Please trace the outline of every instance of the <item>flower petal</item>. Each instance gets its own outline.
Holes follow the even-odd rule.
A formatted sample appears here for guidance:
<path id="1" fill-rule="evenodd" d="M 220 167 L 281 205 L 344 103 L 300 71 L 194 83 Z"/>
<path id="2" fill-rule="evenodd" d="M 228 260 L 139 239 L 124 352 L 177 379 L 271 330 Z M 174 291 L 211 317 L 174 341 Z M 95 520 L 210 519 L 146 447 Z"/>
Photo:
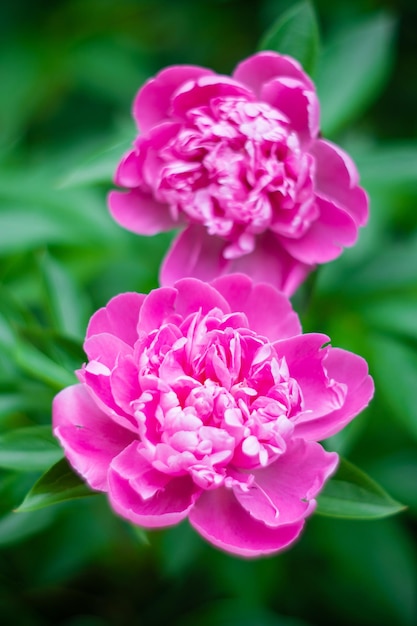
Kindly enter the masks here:
<path id="1" fill-rule="evenodd" d="M 307 264 L 324 263 L 333 260 L 339 256 L 343 247 L 352 245 L 356 242 L 358 234 L 357 228 L 353 218 L 345 211 L 337 207 L 330 201 L 317 196 L 316 201 L 320 214 L 303 236 L 297 239 L 289 238 L 277 235 L 286 251 L 297 259 Z"/>
<path id="2" fill-rule="evenodd" d="M 272 527 L 299 522 L 312 513 L 316 504 L 314 498 L 323 487 L 324 483 L 335 470 L 338 462 L 338 454 L 326 452 L 318 443 L 298 439 L 290 442 L 286 451 L 272 464 L 264 468 L 252 472 L 255 478 L 253 483 L 246 490 L 238 486 L 234 487 L 234 494 L 241 505 L 257 520 L 262 521 L 268 526 Z"/>
<path id="3" fill-rule="evenodd" d="M 149 80 L 144 85 L 139 91 L 135 99 L 133 107 L 133 115 L 140 129 L 143 133 L 148 131 L 156 124 L 169 118 L 171 111 L 171 99 L 172 95 L 178 87 L 191 80 L 195 80 L 203 76 L 208 76 L 215 73 L 211 70 L 197 66 L 183 65 L 169 67 L 161 71 L 156 77 Z"/>
<path id="4" fill-rule="evenodd" d="M 310 150 L 316 161 L 316 189 L 320 195 L 334 201 L 341 207 L 348 211 L 359 227 L 365 225 L 368 219 L 368 197 L 364 190 L 358 186 L 358 173 L 355 165 L 350 157 L 339 147 L 329 141 L 319 140 L 314 143 Z"/>
<path id="5" fill-rule="evenodd" d="M 221 275 L 233 273 L 241 273 L 249 275 L 254 282 L 268 283 L 281 290 L 287 295 L 292 295 L 308 274 L 314 267 L 298 261 L 289 255 L 282 247 L 274 234 L 266 233 L 257 238 L 255 250 L 251 253 L 232 260 L 224 259 L 223 252 L 228 243 L 219 237 L 208 234 L 202 226 L 192 225 L 179 234 L 173 242 L 163 262 L 160 273 L 160 284 L 165 285 L 171 285 L 180 278 L 187 275 L 206 281 L 211 281 Z"/>
<path id="6" fill-rule="evenodd" d="M 231 274 L 214 280 L 212 284 L 225 298 L 230 305 L 232 311 L 241 312 L 246 314 L 251 329 L 266 337 L 271 341 L 301 334 L 301 326 L 297 314 L 293 311 L 290 301 L 280 292 L 275 288 L 265 283 L 253 284 L 249 277 L 243 274 Z"/>
<path id="7" fill-rule="evenodd" d="M 208 105 L 213 98 L 223 98 L 231 96 L 238 97 L 242 97 L 250 101 L 255 100 L 252 92 L 231 78 L 226 76 L 214 75 L 216 76 L 205 76 L 200 78 L 196 81 L 186 83 L 179 88 L 172 98 L 172 111 L 175 116 L 186 119 L 187 112 L 191 109 Z"/>
<path id="8" fill-rule="evenodd" d="M 147 528 L 155 528 L 173 525 L 179 522 L 187 516 L 200 492 L 189 476 L 176 477 L 172 478 L 153 469 L 141 456 L 136 442 L 132 442 L 130 446 L 112 461 L 108 477 L 108 493 L 110 502 L 114 510 L 123 517 L 134 523 Z"/>
<path id="9" fill-rule="evenodd" d="M 148 235 L 152 235 L 172 229 L 176 226 L 176 222 L 172 219 L 167 205 L 161 203 L 154 199 L 152 195 L 140 191 L 136 188 L 127 192 L 115 191 L 111 191 L 108 197 L 108 204 L 110 212 L 115 221 L 123 227 L 137 234 Z"/>
<path id="10" fill-rule="evenodd" d="M 233 72 L 233 78 L 250 87 L 258 97 L 261 97 L 261 93 L 263 85 L 273 79 L 279 77 L 285 77 L 294 78 L 301 81 L 308 88 L 314 90 L 314 86 L 312 82 L 303 70 L 301 66 L 295 59 L 269 51 L 265 51 L 253 55 L 239 64 Z"/>
<path id="11" fill-rule="evenodd" d="M 203 493 L 189 514 L 189 520 L 192 526 L 207 540 L 219 548 L 244 557 L 256 557 L 281 551 L 287 547 L 298 538 L 304 525 L 304 521 L 282 526 L 278 528 L 271 528 L 256 520 L 247 513 L 238 502 L 232 491 L 222 488 L 211 491 L 207 491 Z"/>
<path id="12" fill-rule="evenodd" d="M 132 347 L 137 339 L 137 326 L 139 317 L 139 313 L 146 296 L 143 294 L 128 292 L 116 296 L 110 300 L 106 306 L 98 310 L 91 318 L 88 326 L 86 335 L 87 339 L 92 336 L 103 333 L 109 333 L 120 339 Z"/>
<path id="13" fill-rule="evenodd" d="M 52 416 L 54 434 L 59 440 L 64 449 L 66 456 L 74 468 L 88 483 L 92 488 L 103 491 L 107 489 L 107 473 L 112 459 L 128 446 L 135 437 L 131 432 L 113 422 L 110 417 L 100 410 L 92 399 L 83 385 L 74 385 L 63 390 L 54 398 Z"/>
<path id="14" fill-rule="evenodd" d="M 291 123 L 291 127 L 299 136 L 304 143 L 309 143 L 318 136 L 319 128 L 319 103 L 316 95 L 314 91 L 306 89 L 305 85 L 298 80 L 286 78 L 272 80 L 263 85 L 261 93 L 262 99 L 276 108 L 287 116 Z"/>
<path id="15" fill-rule="evenodd" d="M 362 357 L 347 351 L 337 348 L 330 348 L 324 361 L 324 366 L 327 372 L 328 377 L 346 386 L 346 397 L 341 407 L 321 415 L 305 413 L 296 421 L 295 436 L 308 439 L 321 440 L 336 434 L 368 405 L 374 394 L 374 383 L 368 372 L 368 365 Z"/>

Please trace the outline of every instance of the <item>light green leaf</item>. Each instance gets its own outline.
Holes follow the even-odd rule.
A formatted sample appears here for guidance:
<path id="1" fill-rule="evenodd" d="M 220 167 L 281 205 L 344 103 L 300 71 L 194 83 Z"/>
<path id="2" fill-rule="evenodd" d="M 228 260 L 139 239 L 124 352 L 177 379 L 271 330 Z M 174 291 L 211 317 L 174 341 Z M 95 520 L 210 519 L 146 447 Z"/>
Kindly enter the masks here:
<path id="1" fill-rule="evenodd" d="M 318 64 L 316 82 L 321 105 L 322 129 L 326 136 L 335 134 L 346 124 L 362 113 L 379 94 L 389 75 L 393 59 L 392 47 L 396 21 L 387 13 L 378 13 L 358 24 L 350 25 L 345 31 L 336 33 L 334 39 L 324 48 Z"/>
<path id="2" fill-rule="evenodd" d="M 20 428 L 0 434 L 0 467 L 17 471 L 43 471 L 62 458 L 63 453 L 57 441 L 52 435 L 50 426 L 36 426 L 34 427 Z"/>
<path id="3" fill-rule="evenodd" d="M 91 490 L 86 484 L 72 469 L 65 458 L 64 458 L 48 470 L 35 484 L 26 496 L 23 502 L 16 510 L 18 512 L 25 512 L 37 510 L 51 505 L 69 500 L 90 496 L 98 493 Z"/>
<path id="4" fill-rule="evenodd" d="M 390 497 L 379 485 L 363 472 L 353 465 L 342 458 L 336 476 L 329 480 L 318 498 L 317 513 L 327 516 L 355 519 L 376 519 L 389 516 L 399 512 L 405 507 Z"/>
<path id="5" fill-rule="evenodd" d="M 319 46 L 319 32 L 315 13 L 312 4 L 307 0 L 299 3 L 284 13 L 267 32 L 260 44 L 259 50 L 270 50 L 289 55 L 298 60 L 306 71 L 311 75 L 314 71 L 317 59 Z"/>

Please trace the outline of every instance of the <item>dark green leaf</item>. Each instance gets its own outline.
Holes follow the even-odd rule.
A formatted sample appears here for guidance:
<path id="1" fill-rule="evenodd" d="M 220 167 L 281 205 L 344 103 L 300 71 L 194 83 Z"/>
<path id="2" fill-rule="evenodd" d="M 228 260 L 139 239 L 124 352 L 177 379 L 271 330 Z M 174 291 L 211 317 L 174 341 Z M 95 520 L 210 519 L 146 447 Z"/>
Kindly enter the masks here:
<path id="1" fill-rule="evenodd" d="M 376 519 L 389 516 L 404 510 L 404 506 L 392 499 L 379 485 L 363 472 L 353 465 L 341 458 L 339 468 L 334 478 L 328 481 L 318 498 L 317 513 L 328 516 L 355 519 Z"/>
<path id="2" fill-rule="evenodd" d="M 39 260 L 39 265 L 43 278 L 47 300 L 48 307 L 55 326 L 58 331 L 71 336 L 80 338 L 84 336 L 87 319 L 85 312 L 87 308 L 84 294 L 79 288 L 67 269 L 50 254 L 44 251 Z"/>
<path id="3" fill-rule="evenodd" d="M 77 382 L 75 376 L 62 367 L 32 345 L 21 341 L 17 344 L 14 355 L 16 362 L 22 370 L 31 375 L 35 379 L 43 381 L 51 387 L 58 390 Z"/>
<path id="4" fill-rule="evenodd" d="M 417 441 L 417 351 L 401 341 L 386 335 L 379 335 L 375 333 L 369 337 L 372 350 L 372 356 L 371 369 L 375 378 L 377 391 L 384 399 L 392 416 L 406 431 L 412 437 Z"/>
<path id="5" fill-rule="evenodd" d="M 361 181 L 366 188 L 371 185 L 377 188 L 384 187 L 382 188 L 391 187 L 400 188 L 404 185 L 415 185 L 417 180 L 417 143 L 405 142 L 403 143 L 377 145 L 370 148 L 365 148 L 349 151 L 354 157 L 361 176 Z"/>
<path id="6" fill-rule="evenodd" d="M 37 511 L 26 516 L 18 516 L 15 512 L 11 512 L 0 518 L 0 546 L 9 546 L 26 539 L 43 530 L 53 522 L 54 518 L 54 511 L 42 510 L 44 511 Z"/>
<path id="7" fill-rule="evenodd" d="M 78 167 L 63 179 L 60 183 L 60 188 L 84 186 L 102 183 L 106 184 L 110 184 L 113 180 L 117 165 L 123 155 L 131 146 L 132 142 L 131 138 L 135 136 L 132 128 L 130 135 L 131 139 L 120 142 L 113 146 L 90 157 L 84 161 L 82 165 Z"/>
<path id="8" fill-rule="evenodd" d="M 21 428 L 0 434 L 0 467 L 20 471 L 35 471 L 39 470 L 43 471 L 62 458 L 63 453 L 57 441 L 52 435 L 50 426 L 34 426 L 36 427 Z"/>
<path id="9" fill-rule="evenodd" d="M 314 10 L 310 1 L 303 1 L 290 9 L 282 15 L 266 34 L 261 41 L 259 48 L 261 50 L 270 50 L 289 55 L 298 60 L 306 71 L 311 75 L 314 71 L 317 59 L 319 46 L 319 34 L 317 22 Z"/>
<path id="10" fill-rule="evenodd" d="M 35 484 L 26 496 L 23 502 L 16 510 L 18 512 L 25 512 L 40 509 L 51 505 L 69 500 L 90 496 L 98 493 L 91 490 L 86 484 L 71 468 L 66 459 L 62 459 L 46 472 Z"/>
<path id="11" fill-rule="evenodd" d="M 346 124 L 362 113 L 366 108 L 379 94 L 389 75 L 393 60 L 392 47 L 396 21 L 389 15 L 381 13 L 372 16 L 361 23 L 350 26 L 343 32 L 336 33 L 334 38 L 324 49 L 318 63 L 316 83 L 321 105 L 322 128 L 324 135 L 332 135 L 338 131 Z"/>

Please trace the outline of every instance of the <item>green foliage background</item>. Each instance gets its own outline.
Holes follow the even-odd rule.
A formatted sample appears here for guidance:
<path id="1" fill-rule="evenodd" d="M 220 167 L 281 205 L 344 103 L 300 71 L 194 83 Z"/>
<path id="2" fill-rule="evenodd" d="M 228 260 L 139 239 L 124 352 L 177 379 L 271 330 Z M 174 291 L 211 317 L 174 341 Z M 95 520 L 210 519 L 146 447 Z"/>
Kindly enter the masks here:
<path id="1" fill-rule="evenodd" d="M 328 444 L 361 467 L 408 508 L 397 517 L 376 521 L 353 521 L 315 516 L 309 521 L 301 541 L 285 554 L 257 561 L 243 561 L 211 549 L 186 525 L 145 535 L 112 515 L 103 496 L 85 498 L 26 513 L 13 513 L 42 472 L 61 457 L 49 434 L 51 400 L 58 389 L 74 381 L 73 372 L 84 360 L 81 344 L 89 316 L 112 296 L 125 290 L 147 291 L 157 285 L 157 271 L 170 237 L 141 238 L 123 231 L 107 216 L 106 199 L 115 165 L 134 135 L 130 112 L 132 98 L 143 81 L 164 66 L 173 63 L 196 63 L 226 73 L 257 48 L 259 40 L 282 12 L 295 5 L 289 0 L 118 0 L 18 0 L 2 5 L 0 19 L 0 624 L 43 626 L 212 625 L 229 626 L 414 625 L 417 621 L 417 211 L 417 8 L 414 1 L 318 0 L 315 4 L 322 40 L 314 75 L 322 103 L 322 133 L 345 147 L 356 160 L 363 184 L 371 196 L 371 219 L 356 247 L 318 272 L 293 300 L 307 330 L 328 332 L 334 345 L 353 350 L 367 358 L 377 386 L 373 405 Z M 34 426 L 43 426 L 32 440 L 26 435 Z"/>

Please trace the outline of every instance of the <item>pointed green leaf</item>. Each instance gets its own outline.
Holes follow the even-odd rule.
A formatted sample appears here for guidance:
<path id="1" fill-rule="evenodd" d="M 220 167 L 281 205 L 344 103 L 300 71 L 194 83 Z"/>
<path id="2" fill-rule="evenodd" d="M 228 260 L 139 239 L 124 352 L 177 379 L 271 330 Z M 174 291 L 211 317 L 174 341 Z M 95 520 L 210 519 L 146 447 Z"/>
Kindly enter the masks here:
<path id="1" fill-rule="evenodd" d="M 42 275 L 47 303 L 52 319 L 57 330 L 72 337 L 83 338 L 88 319 L 86 313 L 87 307 L 85 295 L 76 283 L 66 267 L 60 263 L 48 252 L 43 252 L 38 261 L 40 271 Z"/>
<path id="2" fill-rule="evenodd" d="M 42 352 L 32 345 L 21 341 L 17 344 L 14 356 L 16 363 L 20 366 L 22 370 L 29 374 L 34 378 L 44 382 L 53 388 L 59 390 L 65 387 L 76 383 L 77 381 L 73 373 L 69 372 Z"/>
<path id="3" fill-rule="evenodd" d="M 112 181 L 118 164 L 123 154 L 131 148 L 132 143 L 131 139 L 122 141 L 85 159 L 83 163 L 59 182 L 59 188 L 89 186 L 103 183 L 108 185 Z M 131 128 L 130 136 L 134 137 L 134 130 Z"/>
<path id="4" fill-rule="evenodd" d="M 63 453 L 56 439 L 53 437 L 50 426 L 36 426 L 34 427 L 20 428 L 0 434 L 0 467 L 18 471 L 43 471 L 62 458 Z"/>
<path id="5" fill-rule="evenodd" d="M 399 340 L 386 335 L 373 333 L 369 337 L 372 354 L 371 369 L 376 379 L 376 387 L 390 410 L 392 418 L 397 421 L 416 442 L 417 438 L 417 352 L 414 348 Z"/>
<path id="6" fill-rule="evenodd" d="M 86 484 L 71 468 L 66 459 L 62 459 L 47 471 L 35 484 L 26 496 L 23 502 L 16 510 L 18 512 L 27 512 L 43 508 L 51 505 L 69 500 L 90 496 L 98 493 L 91 490 Z"/>
<path id="7" fill-rule="evenodd" d="M 299 3 L 284 13 L 274 24 L 261 41 L 259 48 L 261 50 L 270 50 L 291 56 L 298 60 L 301 64 L 305 71 L 311 75 L 314 71 L 317 59 L 319 47 L 319 32 L 316 18 L 314 10 L 310 2 L 306 0 Z"/>
<path id="8" fill-rule="evenodd" d="M 321 105 L 322 128 L 324 135 L 331 135 L 337 132 L 346 124 L 362 113 L 366 108 L 379 94 L 389 75 L 393 60 L 392 47 L 396 21 L 387 13 L 378 13 L 358 24 L 349 25 L 343 32 L 338 32 L 330 43 L 324 48 L 318 64 L 316 82 Z"/>
<path id="9" fill-rule="evenodd" d="M 336 475 L 328 481 L 318 498 L 317 513 L 326 516 L 355 519 L 376 519 L 389 516 L 399 512 L 405 508 L 404 506 L 393 499 L 373 480 L 362 471 L 342 458 Z"/>

